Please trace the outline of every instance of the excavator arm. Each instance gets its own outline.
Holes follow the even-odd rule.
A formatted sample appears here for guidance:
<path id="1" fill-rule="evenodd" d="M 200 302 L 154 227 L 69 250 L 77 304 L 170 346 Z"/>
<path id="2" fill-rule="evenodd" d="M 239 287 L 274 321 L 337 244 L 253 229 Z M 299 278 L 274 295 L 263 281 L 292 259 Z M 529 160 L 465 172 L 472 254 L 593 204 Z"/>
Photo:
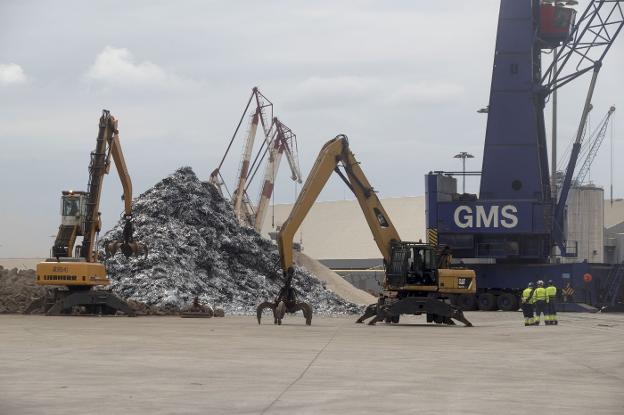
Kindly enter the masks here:
<path id="1" fill-rule="evenodd" d="M 269 308 L 273 311 L 274 323 L 279 325 L 286 312 L 294 313 L 299 310 L 303 311 L 307 324 L 311 324 L 312 308 L 306 303 L 297 301 L 295 291 L 292 284 L 294 274 L 293 259 L 293 237 L 303 221 L 333 172 L 337 173 L 354 193 L 358 201 L 375 240 L 387 264 L 391 259 L 391 246 L 394 241 L 401 241 L 398 233 L 355 158 L 349 147 L 348 138 L 344 135 L 339 135 L 325 144 L 321 150 L 313 166 L 293 208 L 288 218 L 281 227 L 277 238 L 282 270 L 284 274 L 284 285 L 273 302 L 267 301 L 259 305 L 257 309 L 258 324 L 260 323 L 263 310 Z"/>
<path id="2" fill-rule="evenodd" d="M 286 275 L 293 266 L 293 239 L 295 234 L 333 172 L 336 172 L 352 191 L 356 197 L 377 245 L 386 263 L 391 263 L 391 243 L 400 241 L 399 234 L 365 175 L 349 146 L 348 139 L 345 135 L 338 135 L 323 146 L 310 172 L 298 198 L 288 218 L 281 227 L 278 237 L 278 244 L 282 269 Z M 339 168 L 343 168 L 344 174 Z"/>
<path id="3" fill-rule="evenodd" d="M 89 168 L 89 179 L 84 239 L 81 255 L 89 262 L 96 262 L 95 243 L 95 238 L 100 229 L 101 223 L 99 215 L 99 208 L 104 175 L 109 174 L 111 161 L 114 162 L 123 188 L 124 212 L 125 223 L 123 233 L 123 240 L 110 243 L 106 248 L 107 254 L 112 255 L 119 249 L 127 256 L 136 255 L 142 252 L 147 253 L 145 246 L 134 241 L 132 220 L 132 183 L 127 168 L 120 143 L 118 125 L 118 121 L 105 109 L 100 119 L 96 148 L 91 154 L 91 162 Z"/>

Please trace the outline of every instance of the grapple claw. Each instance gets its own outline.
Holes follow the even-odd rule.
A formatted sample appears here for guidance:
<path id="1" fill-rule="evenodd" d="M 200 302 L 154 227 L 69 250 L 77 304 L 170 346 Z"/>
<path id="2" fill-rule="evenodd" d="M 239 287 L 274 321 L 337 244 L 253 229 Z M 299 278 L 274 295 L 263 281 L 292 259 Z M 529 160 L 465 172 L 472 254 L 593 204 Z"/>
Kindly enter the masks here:
<path id="1" fill-rule="evenodd" d="M 127 257 L 134 256 L 138 256 L 143 255 L 144 258 L 147 258 L 148 253 L 148 249 L 146 245 L 139 242 L 135 242 L 113 241 L 105 246 L 105 251 L 107 259 L 108 258 L 113 256 L 119 251 Z"/>
<path id="2" fill-rule="evenodd" d="M 311 325 L 312 315 L 312 307 L 308 304 L 304 302 L 298 302 L 297 305 L 297 309 L 302 311 L 304 316 L 306 320 L 306 325 Z"/>
<path id="3" fill-rule="evenodd" d="M 275 307 L 273 303 L 267 301 L 265 302 L 264 302 L 258 306 L 256 311 L 257 313 L 257 319 L 259 326 L 261 323 L 261 319 L 264 309 L 268 308 L 272 310 L 274 318 L 274 323 L 276 323 L 277 322 L 275 310 Z"/>
<path id="4" fill-rule="evenodd" d="M 257 307 L 257 315 L 258 323 L 260 324 L 262 312 L 265 308 L 270 308 L 273 310 L 274 320 L 274 324 L 281 325 L 283 319 L 286 313 L 294 313 L 301 310 L 303 313 L 306 320 L 306 325 L 311 325 L 313 310 L 311 306 L 304 302 L 298 302 L 296 298 L 296 293 L 294 289 L 291 285 L 294 270 L 291 267 L 286 273 L 286 281 L 284 285 L 280 290 L 274 302 L 265 301 Z"/>

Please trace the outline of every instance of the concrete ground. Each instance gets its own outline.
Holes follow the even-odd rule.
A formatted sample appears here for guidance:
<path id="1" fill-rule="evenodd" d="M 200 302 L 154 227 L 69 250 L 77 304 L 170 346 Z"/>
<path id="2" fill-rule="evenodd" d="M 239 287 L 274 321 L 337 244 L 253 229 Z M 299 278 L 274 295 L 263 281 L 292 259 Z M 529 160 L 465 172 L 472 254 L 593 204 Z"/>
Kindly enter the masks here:
<path id="1" fill-rule="evenodd" d="M 263 414 L 431 414 L 624 414 L 624 315 L 594 314 L 568 314 L 560 316 L 560 326 L 523 327 L 521 313 L 467 313 L 476 328 L 425 326 L 420 318 L 406 319 L 412 325 L 379 325 L 375 327 L 353 324 L 354 318 L 314 318 L 312 327 L 306 327 L 301 316 L 287 316 L 283 326 L 258 325 L 253 317 L 228 317 L 220 319 L 183 319 L 175 317 L 59 317 L 0 315 L 0 414 L 218 414 L 222 413 Z"/>

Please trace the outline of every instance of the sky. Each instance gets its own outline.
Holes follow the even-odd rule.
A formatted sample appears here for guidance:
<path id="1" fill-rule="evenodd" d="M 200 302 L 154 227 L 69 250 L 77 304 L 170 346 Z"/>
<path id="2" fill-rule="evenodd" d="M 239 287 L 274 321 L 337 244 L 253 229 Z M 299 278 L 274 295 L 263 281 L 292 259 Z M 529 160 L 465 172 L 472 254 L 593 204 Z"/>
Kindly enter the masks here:
<path id="1" fill-rule="evenodd" d="M 487 116 L 475 112 L 488 104 L 499 0 L 481 0 L 466 2 L 398 1 L 147 1 L 60 1 L 0 0 L 0 186 L 4 196 L 0 205 L 0 257 L 46 257 L 60 222 L 59 201 L 62 189 L 87 189 L 89 153 L 94 148 L 100 111 L 107 108 L 119 121 L 121 142 L 137 196 L 182 165 L 189 166 L 205 181 L 222 156 L 254 85 L 274 103 L 275 114 L 298 135 L 300 167 L 305 176 L 323 143 L 341 133 L 348 135 L 352 148 L 381 197 L 424 195 L 424 174 L 433 170 L 459 170 L 462 164 L 452 156 L 463 150 L 475 155 L 466 168 L 480 170 Z M 619 39 L 606 59 L 596 89 L 591 125 L 595 125 L 612 104 L 623 109 L 624 40 Z M 588 79 L 582 78 L 560 91 L 559 146 L 565 148 L 576 132 Z M 622 151 L 624 141 L 616 110 L 614 127 L 592 167 L 591 180 L 609 189 L 611 138 L 615 155 Z M 105 180 L 101 207 L 104 231 L 110 228 L 122 212 L 121 187 L 114 171 Z M 276 203 L 293 203 L 297 188 L 288 178 L 287 163 L 283 163 L 275 194 Z M 238 138 L 223 169 L 226 180 L 233 184 L 243 144 Z M 351 198 L 340 181 L 332 179 L 319 200 Z M 624 164 L 614 163 L 614 196 L 624 196 Z M 478 191 L 478 178 L 468 179 L 467 191 Z"/>

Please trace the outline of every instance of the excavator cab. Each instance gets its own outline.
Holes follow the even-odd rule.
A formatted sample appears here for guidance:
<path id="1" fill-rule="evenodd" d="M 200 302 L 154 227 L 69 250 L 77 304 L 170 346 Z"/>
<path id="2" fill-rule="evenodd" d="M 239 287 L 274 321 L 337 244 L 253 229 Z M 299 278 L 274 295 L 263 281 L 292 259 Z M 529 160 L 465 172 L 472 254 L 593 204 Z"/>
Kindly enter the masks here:
<path id="1" fill-rule="evenodd" d="M 61 222 L 62 226 L 79 226 L 84 229 L 84 222 L 86 214 L 86 192 L 78 191 L 68 190 L 70 191 L 63 191 L 61 198 L 61 212 L 62 220 Z"/>
<path id="2" fill-rule="evenodd" d="M 436 286 L 438 277 L 436 264 L 437 264 L 435 252 L 431 246 L 423 243 L 405 242 L 396 242 L 391 249 L 391 253 L 392 261 L 387 268 L 386 283 L 388 287 L 399 288 L 407 285 L 426 286 Z"/>

